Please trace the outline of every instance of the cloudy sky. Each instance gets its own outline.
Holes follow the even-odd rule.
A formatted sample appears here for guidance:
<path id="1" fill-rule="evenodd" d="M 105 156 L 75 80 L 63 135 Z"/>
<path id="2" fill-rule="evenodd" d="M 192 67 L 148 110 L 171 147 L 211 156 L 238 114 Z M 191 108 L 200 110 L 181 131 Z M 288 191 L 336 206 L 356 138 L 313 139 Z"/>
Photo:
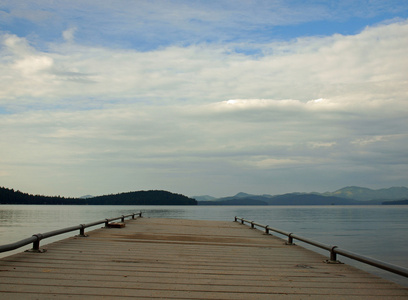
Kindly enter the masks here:
<path id="1" fill-rule="evenodd" d="M 290 192 L 332 191 L 350 185 L 378 188 L 408 185 L 408 3 L 404 0 L 289 1 L 285 0 L 253 1 L 169 1 L 117 0 L 25 1 L 1 0 L 0 5 L 0 185 L 34 194 L 70 196 L 95 195 L 141 190 L 162 189 L 191 196 L 202 195 L 225 196 L 243 192 L 258 194 L 276 194 Z"/>

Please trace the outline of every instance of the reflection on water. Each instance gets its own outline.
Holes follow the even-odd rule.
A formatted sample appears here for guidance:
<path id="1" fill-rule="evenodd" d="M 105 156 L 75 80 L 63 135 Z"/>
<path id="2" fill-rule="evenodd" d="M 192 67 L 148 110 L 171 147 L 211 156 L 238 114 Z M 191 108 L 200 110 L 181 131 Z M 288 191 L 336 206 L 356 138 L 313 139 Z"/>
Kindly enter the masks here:
<path id="1" fill-rule="evenodd" d="M 335 245 L 354 252 L 408 268 L 408 262 L 406 258 L 408 253 L 408 206 L 238 206 L 82 206 L 0 205 L 0 244 L 8 244 L 29 237 L 33 234 L 96 221 L 142 211 L 145 217 L 160 218 L 173 218 L 233 221 L 235 215 L 266 225 L 294 233 L 326 244 Z M 340 256 L 341 260 L 408 286 L 408 279 L 354 262 L 350 262 Z M 42 244 L 73 235 L 73 232 L 45 240 Z M 308 246 L 304 246 L 326 255 L 327 251 Z M 0 257 L 10 255 L 9 251 L 0 255 Z M 20 252 L 25 249 L 18 249 L 13 252 Z"/>

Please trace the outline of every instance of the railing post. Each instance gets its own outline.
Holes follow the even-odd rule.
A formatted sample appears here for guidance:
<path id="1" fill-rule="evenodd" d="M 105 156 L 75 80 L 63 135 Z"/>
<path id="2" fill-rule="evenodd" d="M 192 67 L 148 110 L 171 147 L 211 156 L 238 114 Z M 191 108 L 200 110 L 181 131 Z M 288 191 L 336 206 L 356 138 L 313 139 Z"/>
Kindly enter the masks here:
<path id="1" fill-rule="evenodd" d="M 121 222 L 124 222 L 125 220 L 124 214 L 123 216 L 122 214 Z"/>
<path id="2" fill-rule="evenodd" d="M 26 250 L 26 252 L 42 253 L 46 252 L 46 249 L 40 249 L 39 247 L 40 245 L 40 241 L 43 237 L 43 235 L 39 233 L 40 234 L 34 234 L 33 237 L 34 235 L 37 239 L 33 242 L 33 248 L 29 250 Z"/>
<path id="3" fill-rule="evenodd" d="M 254 226 L 254 221 L 251 221 L 251 229 L 252 229 L 256 228 Z"/>
<path id="4" fill-rule="evenodd" d="M 109 219 L 105 219 L 105 228 L 108 228 L 109 226 Z"/>
<path id="5" fill-rule="evenodd" d="M 241 224 L 244 224 L 244 219 L 241 219 Z"/>
<path id="6" fill-rule="evenodd" d="M 135 219 L 135 214 L 133 212 L 132 217 L 132 219 Z"/>
<path id="7" fill-rule="evenodd" d="M 237 216 L 234 217 L 234 222 L 237 222 Z"/>
<path id="8" fill-rule="evenodd" d="M 330 251 L 330 260 L 332 261 L 336 261 L 337 260 L 337 256 L 335 252 L 333 250 L 332 252 L 333 249 Z"/>
<path id="9" fill-rule="evenodd" d="M 266 225 L 265 228 L 265 234 L 269 234 L 269 225 Z"/>
<path id="10" fill-rule="evenodd" d="M 39 248 L 40 242 L 37 238 L 37 240 L 33 242 L 33 245 L 32 250 L 35 251 L 39 251 Z"/>
<path id="11" fill-rule="evenodd" d="M 79 235 L 76 236 L 78 237 L 87 237 L 87 235 L 85 233 L 85 226 L 84 224 L 80 224 L 80 226 L 81 226 Z"/>
<path id="12" fill-rule="evenodd" d="M 330 259 L 325 261 L 326 263 L 331 264 L 342 264 L 341 262 L 337 260 L 337 253 L 335 252 L 335 248 L 338 248 L 338 246 L 332 246 L 330 250 Z"/>
<path id="13" fill-rule="evenodd" d="M 293 245 L 294 243 L 293 244 L 293 239 L 292 234 L 294 233 L 290 233 L 288 236 L 288 242 L 287 240 L 286 245 Z"/>

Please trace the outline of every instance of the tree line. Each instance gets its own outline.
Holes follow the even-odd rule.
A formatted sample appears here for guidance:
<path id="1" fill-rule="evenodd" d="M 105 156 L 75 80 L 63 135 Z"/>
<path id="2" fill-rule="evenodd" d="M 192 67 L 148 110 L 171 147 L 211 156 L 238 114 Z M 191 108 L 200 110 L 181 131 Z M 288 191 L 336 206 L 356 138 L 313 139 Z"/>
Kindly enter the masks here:
<path id="1" fill-rule="evenodd" d="M 0 187 L 0 204 L 24 204 L 47 205 L 198 205 L 196 200 L 183 195 L 161 190 L 154 190 L 129 192 L 99 196 L 84 199 L 82 198 L 75 198 L 56 196 L 33 195 L 10 189 L 4 187 Z"/>

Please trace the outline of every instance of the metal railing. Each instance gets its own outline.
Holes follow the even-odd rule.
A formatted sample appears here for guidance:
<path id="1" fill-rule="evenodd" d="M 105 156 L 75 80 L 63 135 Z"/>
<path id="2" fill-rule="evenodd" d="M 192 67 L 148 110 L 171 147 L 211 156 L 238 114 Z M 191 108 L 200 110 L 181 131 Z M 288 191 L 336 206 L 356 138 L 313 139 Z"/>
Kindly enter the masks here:
<path id="1" fill-rule="evenodd" d="M 3 245 L 0 246 L 0 253 L 9 251 L 14 250 L 27 245 L 33 242 L 33 248 L 27 251 L 34 252 L 45 252 L 45 250 L 40 248 L 40 241 L 47 238 L 70 232 L 77 230 L 79 230 L 79 234 L 78 236 L 82 237 L 86 237 L 85 233 L 85 229 L 96 225 L 105 224 L 105 227 L 109 227 L 109 222 L 115 221 L 120 219 L 123 223 L 125 220 L 125 218 L 130 217 L 135 220 L 135 216 L 142 217 L 142 212 L 136 213 L 127 215 L 123 215 L 119 217 L 109 219 L 105 219 L 90 223 L 86 224 L 82 224 L 75 226 L 65 228 L 44 233 L 39 233 L 32 236 L 28 238 L 18 241 L 14 243 Z"/>
<path id="2" fill-rule="evenodd" d="M 384 270 L 406 277 L 408 277 L 408 269 L 378 260 L 368 257 L 363 256 L 347 250 L 340 248 L 337 246 L 329 245 L 318 242 L 305 237 L 299 236 L 293 233 L 270 227 L 267 225 L 258 224 L 258 223 L 241 218 L 235 216 L 235 222 L 239 221 L 243 224 L 248 223 L 252 228 L 259 227 L 264 229 L 267 235 L 271 231 L 281 234 L 288 237 L 286 244 L 289 245 L 294 245 L 293 240 L 298 240 L 306 243 L 329 251 L 330 253 L 330 258 L 325 262 L 330 263 L 339 263 L 337 260 L 337 254 L 341 255 Z"/>

